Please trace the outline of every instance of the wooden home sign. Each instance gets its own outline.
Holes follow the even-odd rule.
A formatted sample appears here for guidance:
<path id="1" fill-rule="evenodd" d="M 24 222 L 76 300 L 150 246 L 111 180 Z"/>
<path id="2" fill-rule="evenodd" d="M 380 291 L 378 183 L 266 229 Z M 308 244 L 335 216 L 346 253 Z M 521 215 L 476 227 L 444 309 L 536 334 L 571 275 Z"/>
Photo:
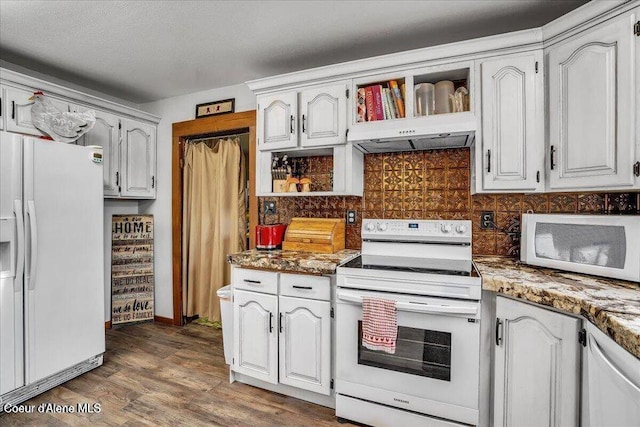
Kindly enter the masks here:
<path id="1" fill-rule="evenodd" d="M 112 253 L 111 280 L 112 296 L 111 317 L 112 325 L 117 325 L 154 320 L 154 264 L 153 215 L 113 215 L 112 222 Z"/>

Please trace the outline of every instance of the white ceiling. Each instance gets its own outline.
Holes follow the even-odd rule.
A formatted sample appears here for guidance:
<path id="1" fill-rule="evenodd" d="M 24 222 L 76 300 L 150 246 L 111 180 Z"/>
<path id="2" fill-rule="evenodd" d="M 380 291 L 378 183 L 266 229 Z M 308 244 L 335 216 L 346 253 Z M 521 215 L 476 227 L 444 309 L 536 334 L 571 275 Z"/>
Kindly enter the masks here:
<path id="1" fill-rule="evenodd" d="M 328 64 L 539 26 L 585 3 L 581 0 L 364 1 L 43 1 L 10 1 L 0 0 L 0 59 L 136 103 L 142 103 L 173 96 L 240 83 L 249 80 Z"/>

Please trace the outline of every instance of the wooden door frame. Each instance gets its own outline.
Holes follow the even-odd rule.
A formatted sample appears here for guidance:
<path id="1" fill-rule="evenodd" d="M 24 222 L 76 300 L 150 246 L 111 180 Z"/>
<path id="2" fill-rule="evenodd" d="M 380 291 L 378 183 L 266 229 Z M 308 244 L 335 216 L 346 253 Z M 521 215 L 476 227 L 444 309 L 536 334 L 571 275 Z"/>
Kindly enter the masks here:
<path id="1" fill-rule="evenodd" d="M 249 129 L 249 230 L 254 230 L 257 224 L 258 208 L 255 188 L 256 150 L 256 110 L 243 112 L 221 115 L 175 123 L 172 126 L 172 241 L 173 291 L 173 325 L 181 326 L 183 321 L 182 310 L 182 227 L 183 179 L 181 163 L 181 156 L 183 145 L 187 139 L 199 136 L 217 133 L 225 133 L 236 130 Z M 255 246 L 254 233 L 249 232 L 250 248 Z"/>

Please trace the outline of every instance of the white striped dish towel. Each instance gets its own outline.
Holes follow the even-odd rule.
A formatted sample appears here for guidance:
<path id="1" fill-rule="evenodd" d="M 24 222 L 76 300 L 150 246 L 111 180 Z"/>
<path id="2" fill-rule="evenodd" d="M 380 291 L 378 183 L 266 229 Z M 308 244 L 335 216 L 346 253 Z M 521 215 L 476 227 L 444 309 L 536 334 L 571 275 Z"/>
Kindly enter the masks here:
<path id="1" fill-rule="evenodd" d="M 369 350 L 382 351 L 387 353 L 394 354 L 396 350 L 397 332 L 398 332 L 396 301 L 377 298 L 364 297 L 362 305 L 363 306 L 362 323 L 362 345 Z"/>

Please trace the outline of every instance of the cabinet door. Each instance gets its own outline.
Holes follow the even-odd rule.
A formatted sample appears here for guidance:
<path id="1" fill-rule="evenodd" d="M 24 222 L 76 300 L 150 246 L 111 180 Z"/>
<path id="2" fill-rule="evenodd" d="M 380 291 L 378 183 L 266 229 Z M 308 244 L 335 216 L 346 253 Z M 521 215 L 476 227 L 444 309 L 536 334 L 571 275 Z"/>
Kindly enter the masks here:
<path id="1" fill-rule="evenodd" d="M 497 296 L 496 314 L 500 323 L 496 329 L 496 338 L 494 390 L 494 426 L 577 426 L 579 419 L 579 379 L 580 365 L 578 337 L 580 320 L 530 305 Z"/>
<path id="2" fill-rule="evenodd" d="M 139 122 L 131 120 L 122 119 L 122 144 L 120 162 L 121 196 L 125 197 L 146 198 L 154 198 L 156 191 L 155 173 L 156 163 L 156 157 L 155 153 L 156 147 L 156 131 L 155 127 Z"/>
<path id="3" fill-rule="evenodd" d="M 39 136 L 45 135 L 34 127 L 31 118 L 31 108 L 34 102 L 28 99 L 33 96 L 34 90 L 28 90 L 15 88 L 7 86 L 5 89 L 5 104 L 8 110 L 5 114 L 7 115 L 6 127 L 6 131 Z M 48 96 L 54 107 L 61 112 L 69 112 L 69 104 L 63 101 Z"/>
<path id="4" fill-rule="evenodd" d="M 6 102 L 6 95 L 4 86 L 0 86 L 0 130 L 4 130 L 4 122 L 5 112 L 9 103 Z"/>
<path id="5" fill-rule="evenodd" d="M 233 371 L 275 384 L 278 384 L 278 340 L 276 315 L 278 311 L 278 299 L 277 295 L 271 295 L 234 289 L 234 352 Z"/>
<path id="6" fill-rule="evenodd" d="M 633 88 L 636 76 L 635 39 L 632 28 L 638 17 L 634 12 L 618 17 L 549 48 L 548 54 L 549 74 L 549 187 L 554 190 L 575 189 L 628 189 L 634 185 L 633 164 L 639 160 L 635 147 L 637 137 L 635 131 L 637 91 Z"/>
<path id="7" fill-rule="evenodd" d="M 583 403 L 587 408 L 588 421 L 584 424 L 592 427 L 601 426 L 627 426 L 638 425 L 640 418 L 640 361 L 591 324 L 587 324 L 586 368 L 584 372 L 583 387 L 587 388 L 587 401 Z"/>
<path id="8" fill-rule="evenodd" d="M 89 146 L 101 146 L 103 149 L 103 171 L 104 193 L 104 197 L 117 197 L 119 194 L 120 178 L 119 167 L 120 154 L 119 150 L 120 146 L 120 132 L 119 127 L 120 123 L 120 119 L 115 115 L 98 110 L 94 110 L 96 117 L 96 122 L 93 129 L 78 140 L 78 145 Z M 90 110 L 89 108 L 71 105 L 72 111 L 79 112 Z"/>
<path id="9" fill-rule="evenodd" d="M 543 93 L 542 50 L 523 54 L 500 57 L 482 62 L 481 66 L 482 98 L 482 141 L 483 189 L 488 190 L 543 191 L 544 181 L 541 176 L 543 169 L 544 136 L 543 115 Z"/>
<path id="10" fill-rule="evenodd" d="M 279 301 L 279 308 L 280 312 L 279 323 L 281 339 L 279 344 L 280 366 L 280 383 L 327 395 L 330 394 L 331 367 L 330 302 L 280 296 Z"/>
<path id="11" fill-rule="evenodd" d="M 331 145 L 342 144 L 346 142 L 347 106 L 347 99 L 346 94 L 347 86 L 343 84 L 307 90 L 300 93 L 301 113 L 301 146 L 306 147 Z"/>
<path id="12" fill-rule="evenodd" d="M 268 150 L 288 148 L 293 148 L 297 147 L 297 93 L 293 91 L 284 93 L 272 95 L 262 96 L 258 98 L 258 146 L 260 150 Z"/>

